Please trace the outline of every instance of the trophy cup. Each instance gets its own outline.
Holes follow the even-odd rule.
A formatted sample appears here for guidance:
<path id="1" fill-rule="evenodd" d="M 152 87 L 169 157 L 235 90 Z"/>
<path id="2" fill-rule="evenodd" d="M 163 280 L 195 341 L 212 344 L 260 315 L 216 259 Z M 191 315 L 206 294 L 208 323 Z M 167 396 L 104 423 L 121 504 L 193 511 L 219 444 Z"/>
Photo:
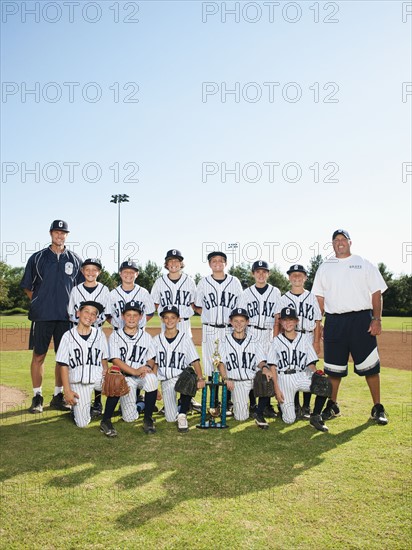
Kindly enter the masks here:
<path id="1" fill-rule="evenodd" d="M 218 338 L 215 342 L 215 347 L 212 356 L 214 368 L 212 375 L 212 380 L 207 382 L 202 391 L 201 423 L 196 427 L 201 429 L 216 428 L 226 428 L 227 394 L 227 386 L 223 381 L 219 383 L 219 372 L 218 367 L 221 361 L 221 357 L 219 351 L 219 342 Z M 216 404 L 219 386 L 222 386 L 222 402 L 221 409 Z M 206 421 L 207 405 L 207 389 L 209 385 L 210 391 L 209 408 L 210 420 Z M 218 417 L 222 418 L 219 423 L 214 420 Z"/>

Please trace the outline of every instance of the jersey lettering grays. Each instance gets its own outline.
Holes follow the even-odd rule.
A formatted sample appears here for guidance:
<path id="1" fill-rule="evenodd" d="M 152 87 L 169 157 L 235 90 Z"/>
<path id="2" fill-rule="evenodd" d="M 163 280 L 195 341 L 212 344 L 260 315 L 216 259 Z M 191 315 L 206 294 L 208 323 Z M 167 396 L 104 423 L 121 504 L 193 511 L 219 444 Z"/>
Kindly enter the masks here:
<path id="1" fill-rule="evenodd" d="M 80 336 L 76 326 L 74 328 L 64 333 L 56 355 L 56 362 L 60 363 L 69 367 L 69 383 L 94 384 L 102 372 L 102 360 L 108 359 L 108 349 L 106 337 L 102 330 L 91 327 L 91 333 L 86 341 Z"/>
<path id="2" fill-rule="evenodd" d="M 81 302 L 90 300 L 95 301 L 103 305 L 105 309 L 98 317 L 93 325 L 93 326 L 98 327 L 102 326 L 106 318 L 106 314 L 110 314 L 109 305 L 110 305 L 109 296 L 110 291 L 106 286 L 98 282 L 97 285 L 93 291 L 89 292 L 83 283 L 74 287 L 71 292 L 68 307 L 69 320 L 75 324 L 79 323 L 76 315 Z"/>
<path id="3" fill-rule="evenodd" d="M 146 364 L 147 360 L 155 357 L 155 351 L 152 337 L 147 333 L 139 329 L 135 335 L 131 336 L 125 333 L 123 329 L 117 331 L 113 331 L 109 339 L 109 357 L 111 362 L 114 359 L 118 359 L 135 369 L 139 368 Z"/>
<path id="4" fill-rule="evenodd" d="M 273 328 L 275 320 L 275 314 L 280 311 L 279 306 L 281 294 L 278 288 L 268 284 L 266 291 L 262 294 L 257 290 L 256 285 L 253 285 L 244 290 L 239 300 L 239 306 L 247 310 L 249 317 L 249 325 L 261 328 Z"/>
<path id="5" fill-rule="evenodd" d="M 231 311 L 237 307 L 238 300 L 242 292 L 242 288 L 239 279 L 228 274 L 223 281 L 218 282 L 210 275 L 201 279 L 198 284 L 196 292 L 195 305 L 202 308 L 201 319 L 202 323 L 218 324 L 228 324 Z"/>
<path id="6" fill-rule="evenodd" d="M 158 366 L 158 376 L 159 380 L 165 380 L 177 377 L 181 374 L 182 370 L 189 366 L 192 362 L 199 360 L 198 354 L 192 340 L 188 334 L 178 332 L 177 336 L 170 343 L 162 332 L 153 339 L 155 354 L 155 361 Z"/>
<path id="7" fill-rule="evenodd" d="M 76 285 L 84 281 L 84 277 L 80 270 L 82 261 L 78 255 L 66 249 L 59 256 L 48 247 L 32 255 L 29 259 L 20 286 L 33 292 L 28 318 L 33 321 L 64 321 L 68 320 L 67 306 L 72 288 Z"/>
<path id="8" fill-rule="evenodd" d="M 150 315 L 154 313 L 155 309 L 155 306 L 152 298 L 148 291 L 139 285 L 135 284 L 133 289 L 130 291 L 124 291 L 121 284 L 110 292 L 110 315 L 112 316 L 111 323 L 117 329 L 123 328 L 124 324 L 122 317 L 122 313 L 124 309 L 125 304 L 132 301 L 136 302 L 141 307 L 143 314 L 142 319 L 139 324 L 139 328 L 143 328 L 146 324 L 146 315 Z"/>
<path id="9" fill-rule="evenodd" d="M 297 371 L 304 371 L 309 364 L 317 362 L 318 358 L 309 339 L 308 335 L 302 334 L 298 334 L 292 342 L 281 333 L 274 339 L 268 354 L 267 362 L 270 366 L 275 364 L 279 373 L 289 369 L 293 369 Z"/>
<path id="10" fill-rule="evenodd" d="M 233 380 L 253 380 L 256 374 L 258 364 L 266 359 L 262 346 L 251 336 L 247 336 L 243 341 L 239 341 L 234 338 L 232 334 L 228 334 L 219 346 L 219 350 L 222 361 L 225 365 L 227 377 Z"/>
<path id="11" fill-rule="evenodd" d="M 196 286 L 192 278 L 185 274 L 182 274 L 178 281 L 175 282 L 171 281 L 167 274 L 156 280 L 152 288 L 151 293 L 154 303 L 159 305 L 158 312 L 161 313 L 166 306 L 174 306 L 178 307 L 181 318 L 189 318 L 195 313 L 191 305 L 195 299 Z"/>
<path id="12" fill-rule="evenodd" d="M 316 325 L 316 321 L 321 321 L 322 316 L 316 296 L 311 292 L 305 290 L 302 294 L 298 295 L 294 294 L 290 291 L 286 292 L 281 298 L 279 308 L 276 313 L 280 313 L 281 309 L 287 307 L 295 309 L 299 319 L 299 323 L 296 330 L 314 331 Z"/>

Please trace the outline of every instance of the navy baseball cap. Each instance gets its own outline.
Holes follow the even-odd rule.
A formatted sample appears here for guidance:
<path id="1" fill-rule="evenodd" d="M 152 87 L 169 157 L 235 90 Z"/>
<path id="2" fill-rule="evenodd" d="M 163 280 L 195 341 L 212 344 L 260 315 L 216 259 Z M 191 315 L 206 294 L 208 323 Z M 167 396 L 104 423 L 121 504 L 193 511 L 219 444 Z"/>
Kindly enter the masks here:
<path id="1" fill-rule="evenodd" d="M 139 313 L 142 313 L 142 309 L 139 303 L 134 301 L 131 301 L 127 303 L 126 302 L 123 312 L 124 313 L 128 311 L 135 311 Z"/>
<path id="2" fill-rule="evenodd" d="M 252 272 L 253 272 L 258 269 L 264 269 L 270 272 L 269 265 L 266 261 L 255 261 L 252 266 Z"/>
<path id="3" fill-rule="evenodd" d="M 89 258 L 85 260 L 84 260 L 81 266 L 82 267 L 84 267 L 88 265 L 93 265 L 97 267 L 101 270 L 102 270 L 102 265 L 100 259 L 96 258 Z"/>
<path id="4" fill-rule="evenodd" d="M 213 257 L 218 256 L 222 257 L 226 262 L 227 260 L 227 256 L 225 253 L 218 251 L 212 251 L 214 252 L 210 252 L 207 257 L 207 260 L 210 261 Z"/>
<path id="5" fill-rule="evenodd" d="M 307 276 L 307 272 L 304 266 L 300 264 L 295 264 L 291 266 L 287 272 L 288 275 L 292 274 L 290 273 L 298 272 L 303 273 Z"/>
<path id="6" fill-rule="evenodd" d="M 298 320 L 296 309 L 287 307 L 282 309 L 280 315 L 280 319 L 294 319 Z"/>
<path id="7" fill-rule="evenodd" d="M 237 308 L 233 310 L 232 311 L 229 316 L 229 319 L 231 319 L 236 316 L 241 316 L 247 319 L 249 319 L 249 316 L 247 311 L 243 308 Z"/>
<path id="8" fill-rule="evenodd" d="M 338 230 L 334 231 L 332 238 L 332 242 L 338 235 L 343 235 L 346 239 L 350 240 L 350 238 L 349 234 L 346 230 L 342 229 L 336 229 Z"/>
<path id="9" fill-rule="evenodd" d="M 177 259 L 181 261 L 183 261 L 184 257 L 183 257 L 181 252 L 180 251 L 176 249 L 172 249 L 172 250 L 167 251 L 166 255 L 165 260 L 172 259 Z"/>
<path id="10" fill-rule="evenodd" d="M 79 306 L 79 310 L 82 310 L 84 307 L 89 306 L 95 307 L 98 311 L 99 314 L 103 313 L 104 309 L 104 306 L 100 303 L 95 301 L 89 300 L 91 301 L 85 301 L 81 302 Z"/>
<path id="11" fill-rule="evenodd" d="M 68 225 L 66 221 L 62 220 L 55 220 L 51 223 L 50 230 L 51 231 L 56 230 L 66 232 L 68 233 L 69 231 Z"/>
<path id="12" fill-rule="evenodd" d="M 176 315 L 178 317 L 180 317 L 179 310 L 176 306 L 165 306 L 161 313 L 159 314 L 162 318 L 166 313 L 172 313 Z"/>
<path id="13" fill-rule="evenodd" d="M 120 265 L 119 272 L 120 272 L 124 269 L 132 269 L 136 271 L 137 272 L 139 272 L 139 268 L 138 268 L 137 264 L 132 261 L 128 260 L 130 261 L 125 261 Z"/>

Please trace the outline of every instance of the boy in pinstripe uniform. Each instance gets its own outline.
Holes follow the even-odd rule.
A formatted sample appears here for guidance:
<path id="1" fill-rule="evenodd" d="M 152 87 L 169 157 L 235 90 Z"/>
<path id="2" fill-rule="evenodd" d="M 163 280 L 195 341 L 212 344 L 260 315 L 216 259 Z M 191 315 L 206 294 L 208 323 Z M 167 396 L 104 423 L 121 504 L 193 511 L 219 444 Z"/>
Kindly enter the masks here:
<path id="1" fill-rule="evenodd" d="M 183 433 L 188 431 L 187 413 L 190 408 L 191 396 L 180 394 L 180 412 L 177 407 L 175 385 L 179 376 L 185 368 L 191 365 L 194 369 L 198 378 L 197 388 L 201 389 L 206 385 L 203 378 L 198 354 L 192 340 L 188 334 L 179 332 L 177 328 L 180 318 L 178 309 L 174 306 L 166 306 L 160 314 L 165 327 L 165 332 L 158 335 L 154 338 L 155 359 L 157 375 L 161 383 L 166 422 L 177 422 L 178 431 Z"/>
<path id="2" fill-rule="evenodd" d="M 102 313 L 104 308 L 100 303 L 92 301 L 84 301 L 80 305 L 77 315 L 79 320 L 78 325 L 65 333 L 62 338 L 56 356 L 56 360 L 60 368 L 66 402 L 71 405 L 77 427 L 85 427 L 90 423 L 91 417 L 90 411 L 92 394 L 95 387 L 101 388 L 103 373 L 107 370 L 108 348 L 107 341 L 103 331 L 93 326 L 98 316 Z"/>

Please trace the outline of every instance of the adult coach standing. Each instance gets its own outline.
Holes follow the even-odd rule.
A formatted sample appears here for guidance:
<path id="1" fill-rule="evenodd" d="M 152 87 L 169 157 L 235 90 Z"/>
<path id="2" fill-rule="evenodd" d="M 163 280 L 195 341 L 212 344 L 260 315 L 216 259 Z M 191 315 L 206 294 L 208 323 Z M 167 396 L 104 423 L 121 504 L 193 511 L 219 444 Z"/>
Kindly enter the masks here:
<path id="1" fill-rule="evenodd" d="M 388 423 L 384 408 L 380 401 L 380 361 L 378 353 L 376 336 L 381 335 L 382 294 L 387 287 L 378 269 L 364 258 L 351 254 L 351 240 L 347 230 L 339 229 L 333 233 L 332 240 L 335 257 L 327 260 L 320 266 L 316 274 L 312 290 L 317 297 L 322 312 L 325 312 L 324 343 L 324 370 L 329 375 L 332 385 L 332 395 L 322 414 L 323 420 L 327 420 L 341 413 L 336 401 L 341 378 L 347 376 L 349 352 L 352 356 L 355 373 L 366 378 L 373 401 L 371 418 L 383 426 Z"/>
<path id="2" fill-rule="evenodd" d="M 63 335 L 70 327 L 67 309 L 70 293 L 74 286 L 85 280 L 80 270 L 81 262 L 80 257 L 66 248 L 65 243 L 69 231 L 67 222 L 60 220 L 54 220 L 50 227 L 51 242 L 50 246 L 32 255 L 27 263 L 21 285 L 30 300 L 29 318 L 32 322 L 30 333 L 29 349 L 33 350 L 31 365 L 31 373 L 34 397 L 29 412 L 34 413 L 41 413 L 43 409 L 42 383 L 43 379 L 45 358 L 52 338 L 53 338 L 55 353 Z M 64 402 L 60 369 L 56 363 L 55 372 L 55 391 L 49 406 L 59 410 L 67 410 L 67 406 Z"/>

